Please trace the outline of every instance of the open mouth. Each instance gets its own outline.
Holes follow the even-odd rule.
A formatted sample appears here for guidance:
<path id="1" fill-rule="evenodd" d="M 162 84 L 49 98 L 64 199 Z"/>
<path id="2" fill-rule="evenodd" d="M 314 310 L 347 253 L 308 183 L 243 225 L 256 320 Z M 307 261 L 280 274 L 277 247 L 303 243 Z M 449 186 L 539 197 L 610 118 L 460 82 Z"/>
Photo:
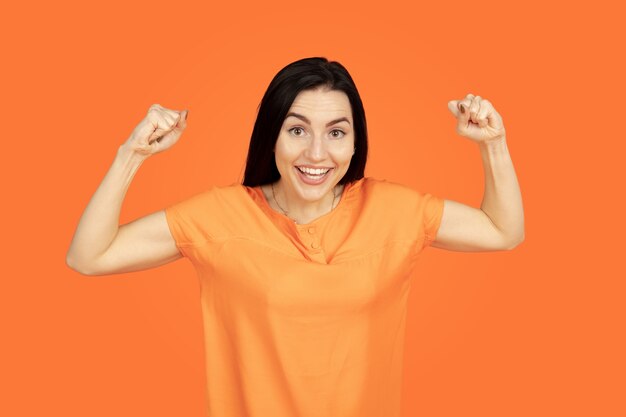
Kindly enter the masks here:
<path id="1" fill-rule="evenodd" d="M 319 181 L 325 178 L 332 169 L 333 168 L 316 168 L 300 167 L 296 167 L 300 174 L 306 179 L 313 181 Z"/>

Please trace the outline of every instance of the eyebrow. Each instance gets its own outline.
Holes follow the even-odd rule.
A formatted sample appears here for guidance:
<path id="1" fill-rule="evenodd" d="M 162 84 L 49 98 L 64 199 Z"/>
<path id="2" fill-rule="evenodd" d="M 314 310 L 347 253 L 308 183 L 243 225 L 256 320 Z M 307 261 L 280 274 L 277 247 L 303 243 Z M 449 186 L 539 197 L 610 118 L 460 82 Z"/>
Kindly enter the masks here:
<path id="1" fill-rule="evenodd" d="M 302 115 L 293 112 L 289 112 L 286 116 L 285 118 L 292 116 L 300 119 L 310 125 L 311 123 L 309 119 Z M 336 119 L 326 124 L 326 127 L 336 124 L 343 121 L 350 123 L 349 119 L 345 117 L 341 117 L 343 118 Z"/>

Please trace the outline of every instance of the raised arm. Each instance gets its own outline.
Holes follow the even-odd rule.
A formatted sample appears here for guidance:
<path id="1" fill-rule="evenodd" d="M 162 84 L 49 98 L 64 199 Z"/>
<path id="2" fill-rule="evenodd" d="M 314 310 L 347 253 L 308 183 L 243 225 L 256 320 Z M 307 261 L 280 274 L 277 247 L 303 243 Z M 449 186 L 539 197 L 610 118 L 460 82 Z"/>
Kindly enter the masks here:
<path id="1" fill-rule="evenodd" d="M 524 220 L 523 207 L 520 189 L 507 145 L 505 129 L 501 117 L 489 101 L 469 93 L 464 100 L 453 100 L 448 103 L 449 109 L 457 118 L 457 133 L 478 143 L 482 158 L 485 182 L 483 200 L 480 208 L 471 207 L 452 200 L 445 200 L 442 220 L 433 247 L 458 251 L 492 251 L 512 249 L 524 240 Z"/>
<path id="2" fill-rule="evenodd" d="M 101 275 L 128 272 L 155 267 L 175 260 L 181 257 L 169 230 L 163 209 L 119 227 L 119 216 L 124 197 L 135 174 L 143 162 L 154 154 L 168 149 L 178 140 L 186 126 L 187 111 L 180 112 L 153 105 L 146 116 L 134 130 L 127 142 L 120 146 L 112 165 L 84 211 L 78 225 L 66 256 L 66 262 L 69 267 L 85 275 Z"/>

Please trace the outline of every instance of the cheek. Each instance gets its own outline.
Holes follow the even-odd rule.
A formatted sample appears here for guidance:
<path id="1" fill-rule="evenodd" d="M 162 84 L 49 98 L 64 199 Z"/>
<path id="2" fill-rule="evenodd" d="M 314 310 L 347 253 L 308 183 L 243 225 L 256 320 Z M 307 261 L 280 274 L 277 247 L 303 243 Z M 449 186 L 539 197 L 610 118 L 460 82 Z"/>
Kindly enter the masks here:
<path id="1" fill-rule="evenodd" d="M 283 165 L 290 164 L 295 157 L 297 153 L 295 152 L 293 148 L 285 144 L 285 142 L 279 139 L 276 143 L 274 149 L 275 159 L 277 165 Z"/>
<path id="2" fill-rule="evenodd" d="M 343 155 L 335 157 L 331 159 L 336 166 L 336 173 L 340 175 L 343 175 L 349 168 L 351 162 L 351 158 L 349 156 L 347 157 L 344 155 Z"/>
<path id="3" fill-rule="evenodd" d="M 336 151 L 333 158 L 337 164 L 342 165 L 347 165 L 351 162 L 353 155 L 353 147 L 349 147 Z"/>

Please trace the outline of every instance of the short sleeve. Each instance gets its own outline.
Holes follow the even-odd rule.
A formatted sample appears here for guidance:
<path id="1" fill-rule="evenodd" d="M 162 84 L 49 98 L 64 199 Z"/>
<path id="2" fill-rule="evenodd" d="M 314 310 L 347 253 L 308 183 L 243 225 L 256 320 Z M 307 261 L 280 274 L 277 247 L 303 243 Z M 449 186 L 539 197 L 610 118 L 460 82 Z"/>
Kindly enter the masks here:
<path id="1" fill-rule="evenodd" d="M 423 249 L 432 244 L 436 237 L 442 219 L 444 206 L 444 200 L 429 193 L 421 195 L 420 210 L 423 221 L 424 235 L 425 237 L 422 248 Z"/>
<path id="2" fill-rule="evenodd" d="M 435 240 L 443 214 L 444 200 L 430 193 L 423 193 L 411 187 L 385 180 L 373 179 L 369 178 L 364 190 L 366 200 L 372 203 L 375 209 L 367 212 L 366 218 L 387 219 L 385 230 L 382 235 L 386 235 L 395 240 L 403 240 L 410 241 L 413 245 L 413 255 L 416 256 Z"/>
<path id="3" fill-rule="evenodd" d="M 183 256 L 189 257 L 189 249 L 195 245 L 211 240 L 211 236 L 204 226 L 206 216 L 210 214 L 207 209 L 207 202 L 209 197 L 210 191 L 206 191 L 198 194 L 169 206 L 164 209 L 168 226 L 176 245 Z"/>

